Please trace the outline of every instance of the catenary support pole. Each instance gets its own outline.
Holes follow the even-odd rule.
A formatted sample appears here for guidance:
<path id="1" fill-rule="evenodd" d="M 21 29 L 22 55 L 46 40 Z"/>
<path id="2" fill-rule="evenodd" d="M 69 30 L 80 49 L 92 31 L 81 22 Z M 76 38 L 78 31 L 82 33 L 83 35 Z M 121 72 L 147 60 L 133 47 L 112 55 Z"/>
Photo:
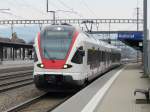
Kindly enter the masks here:
<path id="1" fill-rule="evenodd" d="M 147 13 L 147 0 L 144 0 L 143 3 L 144 7 L 143 5 L 143 12 L 144 16 L 143 14 L 144 20 L 144 26 L 143 24 L 144 34 L 143 45 L 144 59 L 144 77 L 148 77 L 150 74 L 150 38 L 148 36 L 147 19 L 148 21 L 147 16 L 148 18 Z"/>

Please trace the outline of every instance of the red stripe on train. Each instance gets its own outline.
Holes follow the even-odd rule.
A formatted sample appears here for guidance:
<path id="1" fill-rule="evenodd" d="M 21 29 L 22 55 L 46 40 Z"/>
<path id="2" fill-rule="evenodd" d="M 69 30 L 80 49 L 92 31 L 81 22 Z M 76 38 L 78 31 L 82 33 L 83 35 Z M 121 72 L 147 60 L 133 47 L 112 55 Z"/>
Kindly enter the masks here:
<path id="1" fill-rule="evenodd" d="M 70 45 L 69 50 L 67 54 L 65 59 L 63 60 L 49 60 L 43 57 L 42 54 L 42 50 L 40 44 L 40 34 L 38 34 L 38 44 L 41 58 L 42 62 L 43 65 L 44 63 L 44 68 L 47 69 L 62 69 L 68 58 L 72 49 L 76 39 L 79 33 L 80 32 L 75 32 L 73 37 L 72 40 L 71 44 Z"/>

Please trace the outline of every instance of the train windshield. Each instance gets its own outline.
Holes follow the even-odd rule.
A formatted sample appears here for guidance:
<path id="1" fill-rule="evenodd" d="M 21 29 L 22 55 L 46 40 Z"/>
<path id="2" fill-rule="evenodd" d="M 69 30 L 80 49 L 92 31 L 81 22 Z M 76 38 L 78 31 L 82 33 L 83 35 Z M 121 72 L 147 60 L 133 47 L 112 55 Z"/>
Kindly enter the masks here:
<path id="1" fill-rule="evenodd" d="M 73 34 L 74 33 L 73 30 L 65 30 L 67 29 L 59 30 L 60 29 L 56 30 L 52 29 L 50 30 L 46 30 L 41 38 L 41 43 L 42 53 L 44 57 L 44 58 L 52 60 L 61 60 L 65 59 L 69 49 L 71 42 L 72 42 Z"/>

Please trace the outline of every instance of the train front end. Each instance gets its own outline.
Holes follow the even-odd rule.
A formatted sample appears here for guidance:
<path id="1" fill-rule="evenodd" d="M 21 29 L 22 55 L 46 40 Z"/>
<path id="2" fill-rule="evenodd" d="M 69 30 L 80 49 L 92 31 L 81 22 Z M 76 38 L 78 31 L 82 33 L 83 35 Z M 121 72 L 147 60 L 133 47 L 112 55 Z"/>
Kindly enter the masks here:
<path id="1" fill-rule="evenodd" d="M 34 82 L 37 88 L 45 90 L 62 90 L 67 89 L 67 90 L 83 84 L 84 77 L 82 77 L 81 73 L 83 69 L 83 65 L 81 63 L 80 66 L 72 61 L 78 49 L 75 47 L 78 43 L 77 44 L 77 39 L 79 35 L 79 33 L 75 28 L 71 26 L 59 25 L 53 25 L 43 29 L 38 35 L 35 41 L 34 48 L 35 46 L 35 55 L 34 72 L 33 76 L 34 78 Z M 78 61 L 82 61 L 84 54 L 83 49 L 79 51 L 76 57 L 82 59 Z"/>

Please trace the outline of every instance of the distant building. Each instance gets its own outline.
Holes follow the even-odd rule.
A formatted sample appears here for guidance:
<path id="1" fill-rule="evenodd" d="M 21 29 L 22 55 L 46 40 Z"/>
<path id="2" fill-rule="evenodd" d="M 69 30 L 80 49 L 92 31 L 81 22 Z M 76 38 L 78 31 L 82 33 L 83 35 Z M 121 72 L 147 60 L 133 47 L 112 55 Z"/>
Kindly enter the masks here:
<path id="1" fill-rule="evenodd" d="M 8 38 L 6 38 L 0 37 L 0 42 L 10 42 L 12 41 Z"/>
<path id="2" fill-rule="evenodd" d="M 14 33 L 13 33 L 11 38 L 10 39 L 8 38 L 0 37 L 0 42 L 10 42 L 17 43 L 21 43 L 25 44 L 26 42 L 22 39 L 17 36 L 16 32 Z"/>
<path id="3" fill-rule="evenodd" d="M 16 46 L 12 47 L 7 47 L 9 46 L 5 47 L 1 47 L 0 45 L 0 49 L 2 53 L 0 53 L 0 57 L 4 57 L 3 58 L 3 59 L 1 58 L 0 61 L 5 60 L 24 59 L 32 59 L 33 54 L 33 50 L 31 48 L 15 47 Z M 18 43 L 22 44 L 26 44 L 26 42 L 22 39 L 17 36 L 16 32 L 13 33 L 11 38 L 8 38 L 0 37 L 0 42 L 9 43 L 13 43 L 18 44 Z M 33 42 L 30 43 L 33 44 Z"/>
<path id="4" fill-rule="evenodd" d="M 15 31 L 12 35 L 11 42 L 18 43 L 25 43 L 23 44 L 27 43 L 22 39 L 21 39 L 18 37 L 16 32 Z"/>

